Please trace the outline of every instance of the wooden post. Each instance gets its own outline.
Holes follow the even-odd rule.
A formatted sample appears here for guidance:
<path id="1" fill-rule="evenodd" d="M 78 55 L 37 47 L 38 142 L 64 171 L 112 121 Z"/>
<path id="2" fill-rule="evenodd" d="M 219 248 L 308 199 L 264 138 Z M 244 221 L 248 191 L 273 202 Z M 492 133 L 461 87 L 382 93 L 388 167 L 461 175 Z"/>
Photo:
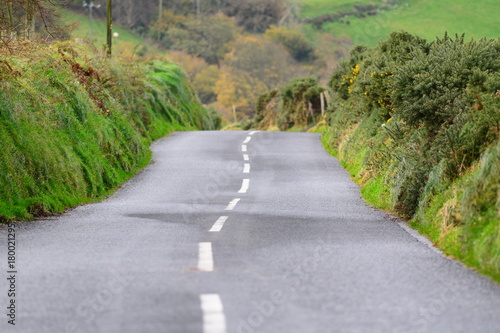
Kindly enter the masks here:
<path id="1" fill-rule="evenodd" d="M 236 109 L 235 105 L 232 106 L 233 108 L 234 122 L 237 123 Z"/>
<path id="2" fill-rule="evenodd" d="M 7 7 L 8 23 L 8 32 L 10 39 L 15 39 L 15 32 L 13 20 L 13 13 L 12 0 L 8 0 L 6 3 Z"/>
<path id="3" fill-rule="evenodd" d="M 325 96 L 323 91 L 320 95 L 321 107 L 321 112 L 322 116 L 324 116 L 325 110 Z"/>
<path id="4" fill-rule="evenodd" d="M 158 33 L 157 40 L 160 41 L 161 37 L 162 20 L 163 4 L 163 0 L 159 0 L 159 7 L 158 24 Z"/>
<path id="5" fill-rule="evenodd" d="M 93 18 L 92 13 L 94 5 L 92 0 L 89 4 L 89 38 L 92 43 L 93 39 L 93 29 L 92 31 Z"/>
<path id="6" fill-rule="evenodd" d="M 33 1 L 34 0 L 27 0 L 26 5 L 24 33 L 24 38 L 27 40 L 34 41 L 35 16 L 34 14 L 35 8 Z"/>
<path id="7" fill-rule="evenodd" d="M 324 94 L 326 102 L 326 103 L 327 108 L 330 103 L 330 96 L 327 89 L 326 91 L 325 89 Z"/>
<path id="8" fill-rule="evenodd" d="M 111 57 L 112 53 L 112 0 L 107 0 L 107 53 L 108 57 Z"/>

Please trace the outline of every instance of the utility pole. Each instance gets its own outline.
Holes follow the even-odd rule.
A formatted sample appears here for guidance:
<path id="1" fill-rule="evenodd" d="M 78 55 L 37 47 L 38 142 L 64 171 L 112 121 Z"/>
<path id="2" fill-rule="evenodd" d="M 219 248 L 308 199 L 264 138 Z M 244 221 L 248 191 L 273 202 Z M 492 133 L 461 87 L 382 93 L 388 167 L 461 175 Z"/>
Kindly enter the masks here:
<path id="1" fill-rule="evenodd" d="M 201 0 L 196 0 L 197 12 L 197 16 L 199 17 L 201 13 Z"/>
<path id="2" fill-rule="evenodd" d="M 158 41 L 160 41 L 161 37 L 162 20 L 163 6 L 163 0 L 159 0 L 159 8 L 158 25 Z"/>
<path id="3" fill-rule="evenodd" d="M 107 53 L 108 57 L 111 57 L 112 53 L 112 0 L 107 0 Z"/>
<path id="4" fill-rule="evenodd" d="M 93 20 L 92 14 L 93 8 L 99 8 L 102 6 L 99 4 L 94 4 L 93 0 L 89 2 L 85 1 L 83 3 L 83 7 L 88 7 L 89 9 L 89 24 L 90 28 L 89 33 L 89 38 L 92 42 L 93 37 L 92 30 L 92 18 Z"/>

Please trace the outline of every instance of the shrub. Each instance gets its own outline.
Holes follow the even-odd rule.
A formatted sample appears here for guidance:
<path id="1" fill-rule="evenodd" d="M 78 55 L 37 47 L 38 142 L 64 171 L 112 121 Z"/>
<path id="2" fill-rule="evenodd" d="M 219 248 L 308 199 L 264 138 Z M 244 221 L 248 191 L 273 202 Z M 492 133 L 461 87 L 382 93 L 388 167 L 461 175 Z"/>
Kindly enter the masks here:
<path id="1" fill-rule="evenodd" d="M 295 60 L 300 61 L 311 61 L 316 59 L 314 48 L 311 45 L 304 34 L 297 30 L 293 30 L 285 27 L 280 27 L 272 26 L 266 31 L 265 36 L 276 42 L 280 43 L 288 50 L 290 54 Z"/>

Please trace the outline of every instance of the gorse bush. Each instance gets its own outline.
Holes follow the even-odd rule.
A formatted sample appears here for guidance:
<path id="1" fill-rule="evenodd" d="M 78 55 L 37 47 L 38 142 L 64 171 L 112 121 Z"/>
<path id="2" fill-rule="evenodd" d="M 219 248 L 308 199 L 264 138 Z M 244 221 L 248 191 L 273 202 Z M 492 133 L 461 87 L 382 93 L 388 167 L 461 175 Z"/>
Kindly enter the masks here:
<path id="1" fill-rule="evenodd" d="M 24 219 L 60 211 L 83 202 L 89 202 L 107 193 L 128 178 L 139 168 L 146 164 L 150 155 L 148 146 L 151 141 L 177 129 L 214 128 L 218 121 L 217 116 L 203 109 L 189 85 L 183 73 L 176 65 L 158 60 L 150 63 L 126 63 L 102 58 L 74 45 L 62 43 L 50 46 L 33 46 L 20 57 L 4 55 L 0 73 L 0 220 Z"/>
<path id="2" fill-rule="evenodd" d="M 474 95 L 486 91 L 485 84 L 489 74 L 499 70 L 500 63 L 499 59 L 500 45 L 499 41 L 487 40 L 465 42 L 463 36 L 452 39 L 446 36 L 442 39 L 438 39 L 425 50 L 419 48 L 409 53 L 410 60 L 398 67 L 395 78 L 390 85 L 391 99 L 402 120 L 409 125 L 418 125 L 422 123 L 438 132 L 443 124 L 447 125 L 452 123 L 472 106 L 469 99 L 479 97 Z"/>
<path id="3" fill-rule="evenodd" d="M 258 128 L 264 129 L 275 126 L 278 126 L 280 130 L 286 130 L 294 127 L 303 127 L 315 122 L 321 115 L 321 104 L 320 95 L 325 89 L 319 86 L 317 78 L 310 76 L 311 77 L 297 78 L 292 80 L 278 90 L 272 90 L 261 95 L 257 100 L 256 111 L 254 118 L 254 126 Z"/>
<path id="4" fill-rule="evenodd" d="M 335 70 L 329 82 L 333 96 L 328 116 L 330 131 L 327 135 L 329 143 L 336 149 L 341 160 L 356 171 L 353 175 L 366 185 L 366 189 L 376 188 L 381 197 L 377 199 L 380 205 L 394 210 L 406 217 L 413 217 L 419 228 L 442 238 L 435 241 L 446 245 L 449 252 L 477 267 L 498 277 L 500 273 L 499 232 L 500 217 L 497 164 L 500 155 L 496 155 L 500 132 L 500 40 L 465 40 L 464 36 L 438 38 L 431 42 L 404 32 L 396 32 L 373 49 L 358 46 L 352 50 L 350 57 Z M 471 246 L 472 241 L 482 245 Z M 439 232 L 430 232 L 433 227 Z"/>

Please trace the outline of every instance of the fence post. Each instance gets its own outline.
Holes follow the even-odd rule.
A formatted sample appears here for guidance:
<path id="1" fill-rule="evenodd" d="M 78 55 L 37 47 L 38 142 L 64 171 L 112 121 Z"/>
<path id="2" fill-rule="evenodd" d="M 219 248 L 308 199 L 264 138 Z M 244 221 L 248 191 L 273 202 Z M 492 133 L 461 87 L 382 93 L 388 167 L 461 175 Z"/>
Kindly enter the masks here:
<path id="1" fill-rule="evenodd" d="M 322 116 L 324 116 L 325 110 L 325 97 L 324 92 L 321 92 L 320 96 L 321 106 L 321 112 Z"/>

